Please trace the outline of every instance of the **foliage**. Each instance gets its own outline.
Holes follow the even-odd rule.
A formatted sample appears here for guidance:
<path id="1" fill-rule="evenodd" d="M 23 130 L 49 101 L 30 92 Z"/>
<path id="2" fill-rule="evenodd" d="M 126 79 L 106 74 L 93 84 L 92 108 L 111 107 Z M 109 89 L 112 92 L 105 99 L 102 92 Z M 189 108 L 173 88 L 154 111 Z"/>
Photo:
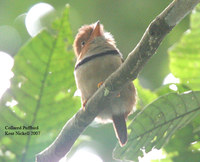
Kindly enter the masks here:
<path id="1" fill-rule="evenodd" d="M 178 95 L 180 94 L 172 93 L 168 94 L 161 97 L 156 100 L 149 105 L 140 113 L 133 119 L 132 124 L 130 124 L 129 128 L 131 132 L 129 136 L 129 140 L 125 147 L 121 148 L 120 146 L 117 146 L 114 152 L 115 157 L 117 158 L 129 160 L 137 160 L 137 158 L 143 154 L 143 151 L 148 152 L 154 148 L 161 149 L 166 142 L 168 142 L 172 135 L 179 129 L 183 127 L 189 123 L 193 119 L 200 114 L 200 92 L 189 92 L 189 93 Z"/>
<path id="2" fill-rule="evenodd" d="M 137 78 L 134 82 L 134 84 L 137 89 L 137 96 L 138 94 L 137 103 L 137 109 L 141 109 L 142 108 L 146 105 L 150 103 L 157 98 L 157 94 L 152 92 L 153 91 L 147 90 L 149 89 L 144 89 L 140 84 L 138 79 Z"/>
<path id="3" fill-rule="evenodd" d="M 200 29 L 199 31 L 200 25 L 199 23 L 200 19 L 200 14 L 198 6 L 196 10 L 191 16 L 191 24 L 190 22 L 191 29 L 186 32 L 185 33 L 179 43 L 174 46 L 169 52 L 170 56 L 170 68 L 175 77 L 179 78 L 182 84 L 184 84 L 188 86 L 193 90 L 200 90 L 200 62 L 200 45 L 199 47 L 200 41 Z"/>
<path id="4" fill-rule="evenodd" d="M 77 111 L 80 106 L 80 101 L 73 96 L 76 90 L 73 74 L 74 64 L 74 55 L 72 51 L 72 36 L 68 16 L 69 12 L 67 7 L 61 18 L 56 20 L 53 25 L 53 32 L 45 30 L 29 41 L 23 46 L 15 57 L 15 63 L 13 68 L 14 76 L 11 81 L 11 88 L 5 93 L 0 102 L 0 151 L 1 161 L 34 161 L 35 154 L 39 152 L 49 145 L 57 136 L 65 122 Z M 170 60 L 170 69 L 174 76 L 180 79 L 180 84 L 174 84 L 177 88 L 176 93 L 169 88 L 171 84 L 160 87 L 157 91 L 153 92 L 145 89 L 141 87 L 138 81 L 134 82 L 138 91 L 138 109 L 137 113 L 133 114 L 131 122 L 128 129 L 130 129 L 129 140 L 126 146 L 122 148 L 117 145 L 114 151 L 115 158 L 137 161 L 139 156 L 143 156 L 144 152 L 148 152 L 155 148 L 164 148 L 167 154 L 167 159 L 175 161 L 182 161 L 190 159 L 193 161 L 199 159 L 200 137 L 200 121 L 199 117 L 200 109 L 200 72 L 200 61 L 199 63 L 200 50 L 199 46 L 200 36 L 199 24 L 200 14 L 198 7 L 191 17 L 191 27 L 190 31 L 185 33 L 180 42 L 175 45 L 169 52 Z M 13 135 L 5 136 L 5 126 L 39 126 L 40 135 L 29 135 L 19 136 Z M 12 129 L 7 131 L 14 132 Z"/>
<path id="5" fill-rule="evenodd" d="M 200 38 L 199 40 L 200 34 L 199 26 L 200 18 L 200 5 L 198 5 L 193 13 L 190 18 L 191 19 L 190 23 L 191 29 L 186 32 L 183 36 L 181 40 L 169 51 L 170 57 L 170 68 L 174 75 L 179 78 L 182 85 L 193 90 L 200 90 L 200 61 L 199 63 L 200 55 L 200 49 L 198 45 L 200 42 Z M 200 136 L 200 119 L 199 114 L 194 120 L 181 130 L 177 132 L 165 147 L 165 149 L 169 156 L 173 161 L 198 161 L 200 158 L 199 150 L 200 140 L 199 142 Z"/>
<path id="6" fill-rule="evenodd" d="M 14 76 L 11 81 L 11 87 L 5 94 L 1 100 L 0 105 L 0 124 L 1 128 L 0 141 L 0 150 L 3 152 L 2 161 L 34 161 L 35 154 L 41 151 L 51 143 L 58 134 L 64 124 L 77 110 L 80 106 L 80 102 L 74 96 L 76 88 L 73 75 L 74 59 L 74 55 L 72 51 L 72 35 L 68 19 L 68 7 L 64 12 L 64 13 L 61 19 L 55 21 L 53 25 L 55 35 L 45 30 L 43 31 L 25 44 L 14 58 L 15 62 L 13 68 Z M 6 130 L 4 126 L 22 126 L 21 132 L 27 132 L 31 130 L 23 130 L 23 126 L 40 126 L 36 131 L 41 134 L 39 135 L 5 135 L 5 131 L 11 132 L 15 132 L 15 130 Z"/>
<path id="7" fill-rule="evenodd" d="M 191 16 L 191 29 L 185 33 L 181 40 L 169 51 L 170 59 L 170 68 L 173 75 L 180 79 L 180 84 L 173 84 L 177 88 L 176 92 L 178 93 L 188 91 L 187 93 L 178 94 L 170 93 L 170 84 L 160 88 L 156 94 L 162 96 L 148 105 L 139 113 L 133 118 L 132 122 L 129 126 L 130 131 L 129 140 L 126 146 L 121 149 L 118 144 L 114 151 L 114 157 L 126 160 L 133 160 L 137 161 L 139 156 L 143 156 L 145 152 L 149 152 L 154 148 L 161 149 L 165 144 L 165 151 L 168 153 L 166 158 L 175 161 L 198 161 L 200 157 L 199 151 L 200 135 L 199 125 L 200 121 L 200 91 L 193 92 L 187 90 L 199 90 L 200 84 L 200 49 L 198 44 L 200 44 L 200 32 L 199 28 L 200 16 L 199 7 L 197 7 L 195 12 Z M 147 98 L 149 92 L 146 92 L 145 98 Z M 152 99 L 152 94 L 148 96 Z"/>

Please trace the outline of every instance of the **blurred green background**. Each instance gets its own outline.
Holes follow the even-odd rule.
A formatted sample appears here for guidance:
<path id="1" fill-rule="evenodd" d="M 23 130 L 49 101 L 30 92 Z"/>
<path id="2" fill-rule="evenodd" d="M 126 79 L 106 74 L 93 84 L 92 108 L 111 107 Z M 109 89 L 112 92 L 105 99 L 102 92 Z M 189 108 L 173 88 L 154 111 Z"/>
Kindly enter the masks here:
<path id="1" fill-rule="evenodd" d="M 75 35 L 79 27 L 85 24 L 89 24 L 100 20 L 107 31 L 111 32 L 115 39 L 118 47 L 125 57 L 136 45 L 141 38 L 145 30 L 149 24 L 171 1 L 169 0 L 161 1 L 163 0 L 125 0 L 127 1 L 119 0 L 86 0 L 82 1 L 78 0 L 68 1 L 61 0 L 57 1 L 51 0 L 42 1 L 34 0 L 30 1 L 20 0 L 0 0 L 0 50 L 8 53 L 12 55 L 16 54 L 18 50 L 30 37 L 27 31 L 24 23 L 26 14 L 33 5 L 42 2 L 48 3 L 54 7 L 57 13 L 61 12 L 66 4 L 70 3 L 70 20 L 73 33 Z M 165 76 L 169 73 L 168 66 L 168 62 L 167 49 L 175 42 L 180 39 L 181 34 L 188 28 L 188 18 L 185 18 L 165 39 L 159 48 L 156 55 L 149 61 L 139 76 L 141 84 L 145 87 L 153 90 L 160 86 Z"/>
<path id="2" fill-rule="evenodd" d="M 25 17 L 31 7 L 36 4 L 42 2 L 48 3 L 54 7 L 56 11 L 56 15 L 60 15 L 67 3 L 70 5 L 70 22 L 74 36 L 77 32 L 78 28 L 83 25 L 93 23 L 99 20 L 104 26 L 105 30 L 111 32 L 117 42 L 117 46 L 125 57 L 131 52 L 141 38 L 149 24 L 171 1 L 167 0 L 125 0 L 127 1 L 119 0 L 75 0 L 71 1 L 61 0 L 56 1 L 52 0 L 41 1 L 35 0 L 30 1 L 26 0 L 0 0 L 0 51 L 3 51 L 13 56 L 17 53 L 19 49 L 25 42 L 31 38 L 27 31 L 25 24 Z M 188 30 L 189 24 L 189 17 L 186 17 L 165 39 L 154 56 L 145 66 L 139 76 L 139 80 L 143 87 L 155 90 L 162 85 L 163 80 L 169 72 L 169 63 L 167 51 L 173 44 L 179 40 L 184 31 Z M 104 161 L 108 162 L 115 161 L 111 159 L 112 150 L 117 141 L 114 137 L 114 132 L 111 124 L 98 127 L 94 124 L 90 127 L 89 127 L 81 137 L 85 142 L 79 145 L 75 145 L 74 150 L 78 147 L 86 146 L 91 147 L 102 157 Z M 54 17 L 50 15 L 45 15 L 41 21 L 43 21 L 44 27 Z M 91 139 L 87 139 L 86 135 L 90 134 Z"/>

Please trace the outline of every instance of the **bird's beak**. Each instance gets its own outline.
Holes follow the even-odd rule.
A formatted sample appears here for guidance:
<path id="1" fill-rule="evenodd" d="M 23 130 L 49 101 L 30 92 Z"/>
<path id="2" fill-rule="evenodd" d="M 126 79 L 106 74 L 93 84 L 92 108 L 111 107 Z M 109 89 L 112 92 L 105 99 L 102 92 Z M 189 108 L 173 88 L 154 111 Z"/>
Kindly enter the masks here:
<path id="1" fill-rule="evenodd" d="M 94 39 L 95 37 L 102 36 L 101 26 L 100 25 L 100 21 L 97 21 L 94 26 L 93 32 L 92 33 L 90 39 Z"/>

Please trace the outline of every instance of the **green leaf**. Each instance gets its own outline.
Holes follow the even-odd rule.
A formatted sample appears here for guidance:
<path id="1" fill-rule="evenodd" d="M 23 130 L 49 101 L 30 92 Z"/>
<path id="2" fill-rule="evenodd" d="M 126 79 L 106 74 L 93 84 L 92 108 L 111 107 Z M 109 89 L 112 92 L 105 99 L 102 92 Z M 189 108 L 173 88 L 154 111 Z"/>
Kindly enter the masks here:
<path id="1" fill-rule="evenodd" d="M 165 158 L 169 158 L 173 160 L 171 161 L 198 161 L 200 158 L 199 149 L 200 143 L 199 138 L 200 140 L 200 119 L 198 115 L 196 118 L 185 127 L 181 129 L 174 134 L 172 138 L 169 142 L 164 148 L 167 153 Z"/>
<path id="2" fill-rule="evenodd" d="M 199 72 L 200 68 L 198 60 L 200 53 L 200 49 L 198 46 L 199 42 L 199 38 L 200 27 L 199 23 L 200 17 L 200 5 L 198 5 L 191 15 L 190 20 L 190 27 L 191 29 L 186 32 L 181 40 L 170 52 L 170 60 L 171 62 L 170 67 L 174 75 L 179 77 L 184 89 L 180 90 L 182 91 L 185 89 L 186 92 L 188 88 L 195 90 L 199 90 L 200 85 Z M 164 148 L 167 153 L 165 157 L 174 161 L 196 161 L 200 158 L 199 151 L 199 147 L 194 147 L 194 143 L 198 145 L 200 137 L 199 120 L 199 116 L 197 116 L 190 124 L 175 133 L 172 138 L 169 142 Z M 177 91 L 180 91 L 179 87 Z"/>
<path id="3" fill-rule="evenodd" d="M 191 29 L 186 32 L 185 33 L 179 43 L 178 43 L 169 51 L 170 59 L 170 69 L 174 76 L 180 79 L 181 83 L 183 83 L 190 87 L 193 90 L 200 90 L 200 45 L 199 47 L 200 41 L 200 14 L 199 5 L 196 10 L 191 15 Z"/>
<path id="4" fill-rule="evenodd" d="M 134 82 L 134 84 L 137 90 L 138 99 L 137 102 L 137 107 L 136 105 L 137 109 L 145 108 L 143 107 L 150 103 L 157 98 L 157 95 L 148 89 L 143 88 L 139 83 L 139 81 L 137 78 Z"/>
<path id="5" fill-rule="evenodd" d="M 175 134 L 169 142 L 164 148 L 167 153 L 166 155 L 174 161 L 197 161 L 200 159 L 199 148 L 200 141 L 198 141 L 200 138 L 200 130 L 199 132 L 195 132 L 195 128 L 193 125 L 193 124 L 195 120 L 199 120 L 199 116 L 198 116 L 191 122 L 185 127 L 175 133 Z"/>
<path id="6" fill-rule="evenodd" d="M 156 94 L 159 96 L 161 96 L 168 93 L 174 93 L 172 92 L 181 93 L 188 91 L 192 90 L 191 89 L 185 85 L 183 84 L 175 83 L 171 83 L 169 84 L 163 85 L 156 90 Z"/>
<path id="7" fill-rule="evenodd" d="M 122 149 L 118 144 L 114 151 L 114 157 L 119 159 L 128 160 L 136 160 L 137 162 L 139 156 L 143 156 L 143 151 L 148 152 L 155 148 L 160 149 L 164 144 L 168 142 L 171 137 L 176 131 L 185 126 L 193 119 L 200 114 L 200 92 L 190 92 L 181 94 L 171 93 L 163 96 L 159 98 L 155 101 L 149 105 L 140 113 L 135 117 L 129 127 L 131 131 L 128 142 Z"/>
<path id="8" fill-rule="evenodd" d="M 23 47 L 20 50 L 14 59 L 15 63 L 13 68 L 14 76 L 11 81 L 11 87 L 5 94 L 1 100 L 0 105 L 0 126 L 1 130 L 0 137 L 0 149 L 4 155 L 0 157 L 5 161 L 34 161 L 35 157 L 35 154 L 41 151 L 49 145 L 55 138 L 65 123 L 77 110 L 80 106 L 80 100 L 74 97 L 74 93 L 76 89 L 73 73 L 74 67 L 74 55 L 72 51 L 72 34 L 69 23 L 68 14 L 68 7 L 64 12 L 64 13 L 60 20 L 56 20 L 53 27 L 56 30 L 54 35 L 46 31 L 44 31 L 32 39 Z M 35 130 L 37 134 L 35 135 L 16 135 L 16 130 L 11 129 L 7 130 L 6 126 L 11 127 L 9 126 L 22 127 L 18 131 L 26 133 L 27 132 L 31 132 L 31 130 L 23 129 L 23 126 L 33 126 L 39 128 Z M 5 135 L 6 130 L 9 133 L 14 133 L 14 135 Z M 8 156 L 4 153 L 7 151 L 13 156 Z"/>

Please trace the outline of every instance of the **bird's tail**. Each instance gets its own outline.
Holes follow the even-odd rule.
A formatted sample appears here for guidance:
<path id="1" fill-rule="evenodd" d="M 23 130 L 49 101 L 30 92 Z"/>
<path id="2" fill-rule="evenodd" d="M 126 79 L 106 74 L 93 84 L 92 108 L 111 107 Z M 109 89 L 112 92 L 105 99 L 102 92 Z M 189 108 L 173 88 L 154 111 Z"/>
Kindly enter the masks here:
<path id="1" fill-rule="evenodd" d="M 113 118 L 113 125 L 116 135 L 117 139 L 118 138 L 120 145 L 120 146 L 124 146 L 126 144 L 127 140 L 127 130 L 125 118 L 124 114 L 121 114 L 117 115 L 113 115 L 112 120 Z"/>

